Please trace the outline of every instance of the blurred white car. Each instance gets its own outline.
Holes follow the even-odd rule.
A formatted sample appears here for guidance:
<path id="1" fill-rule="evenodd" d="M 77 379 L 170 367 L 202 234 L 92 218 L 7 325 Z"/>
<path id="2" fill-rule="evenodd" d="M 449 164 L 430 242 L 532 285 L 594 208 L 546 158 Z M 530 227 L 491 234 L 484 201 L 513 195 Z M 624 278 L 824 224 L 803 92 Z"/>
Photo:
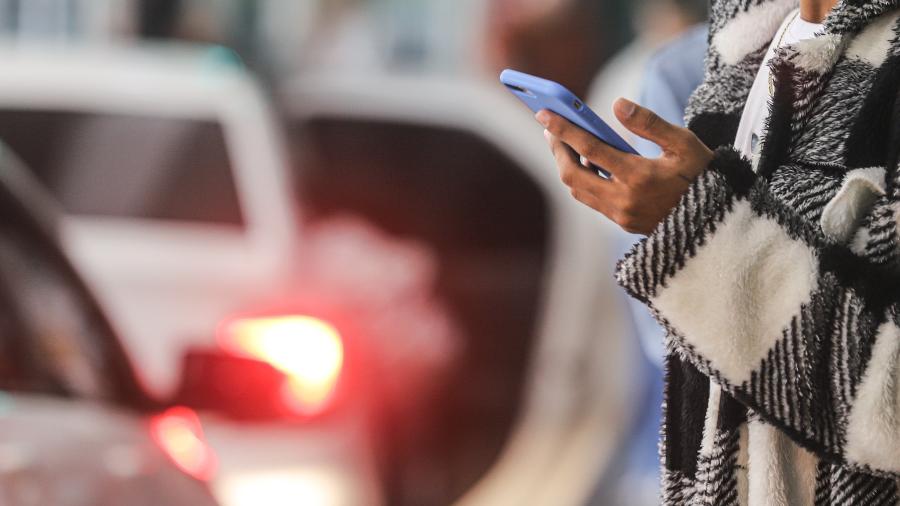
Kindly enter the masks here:
<path id="1" fill-rule="evenodd" d="M 156 50 L 71 50 L 27 49 L 13 45 L 3 52 L 4 70 L 0 79 L 3 136 L 60 201 L 68 215 L 62 230 L 66 247 L 106 305 L 139 362 L 144 379 L 155 392 L 169 393 L 177 382 L 177 369 L 183 349 L 193 343 L 209 343 L 214 324 L 237 309 L 239 300 L 283 290 L 293 258 L 288 254 L 298 235 L 290 185 L 276 125 L 259 90 L 226 49 L 218 48 L 161 47 Z"/>
<path id="2" fill-rule="evenodd" d="M 196 414 L 185 407 L 167 409 L 145 395 L 114 332 L 94 299 L 61 250 L 57 236 L 58 215 L 56 207 L 5 146 L 0 144 L 0 265 L 0 471 L 0 504 L 11 506 L 52 505 L 63 506 L 168 505 L 215 506 L 206 481 L 215 473 L 216 459 L 205 440 Z"/>
<path id="3" fill-rule="evenodd" d="M 151 384 L 161 393 L 175 389 L 181 356 L 188 351 L 186 370 L 200 370 L 177 388 L 186 404 L 200 408 L 230 407 L 256 423 L 220 419 L 205 425 L 222 463 L 214 486 L 223 504 L 485 504 L 581 504 L 597 500 L 597 488 L 631 416 L 626 313 L 612 282 L 613 248 L 606 243 L 605 224 L 573 202 L 558 180 L 537 128 L 527 112 L 496 83 L 409 77 L 323 76 L 298 80 L 281 89 L 294 165 L 289 162 L 280 128 L 253 80 L 220 49 L 183 51 L 157 49 L 52 53 L 15 50 L 3 55 L 0 77 L 0 136 L 18 149 L 69 213 L 63 227 L 66 247 L 107 306 Z M 270 372 L 189 350 L 215 342 L 235 356 L 264 360 L 289 378 L 276 393 Z M 224 387 L 215 392 L 203 379 L 218 378 Z M 302 416 L 279 418 L 283 409 Z"/>
<path id="4" fill-rule="evenodd" d="M 217 47 L 166 46 L 147 49 L 66 49 L 9 47 L 2 51 L 5 69 L 0 74 L 0 139 L 7 139 L 67 212 L 60 226 L 64 246 L 106 307 L 143 379 L 159 399 L 177 394 L 183 356 L 195 348 L 218 344 L 236 354 L 269 360 L 276 366 L 293 367 L 277 360 L 284 330 L 305 332 L 309 345 L 294 350 L 325 366 L 307 375 L 292 376 L 282 398 L 272 400 L 263 392 L 251 392 L 244 405 L 272 411 L 284 406 L 300 413 L 325 411 L 348 350 L 335 341 L 331 324 L 290 312 L 298 305 L 290 294 L 297 281 L 299 222 L 278 126 L 261 91 L 230 51 Z M 309 421 L 298 431 L 294 421 L 257 412 L 254 424 L 206 415 L 207 438 L 219 453 L 220 465 L 212 484 L 224 505 L 258 504 L 265 495 L 294 504 L 300 499 L 320 496 L 339 504 L 378 504 L 379 498 L 364 420 L 352 405 L 320 422 Z M 245 366 L 224 364 L 237 376 L 243 380 Z M 218 356 L 200 365 L 215 371 Z M 271 486 L 288 479 L 287 487 Z"/>

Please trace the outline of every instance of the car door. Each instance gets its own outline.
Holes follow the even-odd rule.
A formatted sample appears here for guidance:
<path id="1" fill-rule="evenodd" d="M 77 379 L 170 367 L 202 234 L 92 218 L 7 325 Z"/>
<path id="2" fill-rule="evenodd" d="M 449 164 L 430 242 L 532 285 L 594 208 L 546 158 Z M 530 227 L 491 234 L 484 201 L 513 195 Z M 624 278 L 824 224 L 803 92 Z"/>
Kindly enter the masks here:
<path id="1" fill-rule="evenodd" d="M 82 506 L 181 504 L 214 504 L 205 485 L 177 470 L 151 438 L 148 410 L 153 406 L 140 391 L 125 357 L 100 312 L 53 242 L 35 219 L 14 203 L 4 187 L 0 193 L 0 212 L 5 218 L 0 224 L 0 503 L 13 506 L 41 505 Z"/>

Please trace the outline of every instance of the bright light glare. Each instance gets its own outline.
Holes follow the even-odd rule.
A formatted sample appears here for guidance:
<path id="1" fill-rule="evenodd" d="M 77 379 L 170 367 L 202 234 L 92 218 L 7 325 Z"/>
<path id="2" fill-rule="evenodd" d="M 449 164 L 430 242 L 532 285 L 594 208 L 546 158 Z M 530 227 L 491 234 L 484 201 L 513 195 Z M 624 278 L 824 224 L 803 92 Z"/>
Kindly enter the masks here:
<path id="1" fill-rule="evenodd" d="M 333 392 L 343 364 L 344 352 L 340 335 L 334 327 L 321 320 L 306 316 L 283 316 L 263 318 L 246 318 L 233 321 L 226 326 L 223 333 L 223 345 L 234 351 L 268 363 L 288 376 L 288 381 L 282 394 L 289 407 L 302 413 L 311 413 L 321 409 Z"/>
<path id="2" fill-rule="evenodd" d="M 214 484 L 216 495 L 225 506 L 255 506 L 259 505 L 272 506 L 340 506 L 353 504 L 347 485 L 339 476 L 326 470 L 302 469 L 243 473 L 223 478 Z"/>
<path id="3" fill-rule="evenodd" d="M 151 421 L 151 435 L 158 445 L 181 470 L 200 480 L 209 480 L 215 472 L 216 466 L 216 457 L 204 438 L 201 424 L 196 414 L 188 408 L 176 407 L 154 417 Z"/>

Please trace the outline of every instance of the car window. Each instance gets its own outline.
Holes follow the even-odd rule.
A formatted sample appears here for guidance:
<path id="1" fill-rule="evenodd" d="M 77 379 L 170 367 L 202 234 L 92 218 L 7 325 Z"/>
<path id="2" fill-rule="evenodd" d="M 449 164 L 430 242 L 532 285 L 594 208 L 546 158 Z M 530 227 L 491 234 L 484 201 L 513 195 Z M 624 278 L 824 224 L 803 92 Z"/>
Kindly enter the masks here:
<path id="1" fill-rule="evenodd" d="M 84 295 L 44 244 L 39 244 L 20 224 L 8 219 L 0 225 L 0 351 L 0 389 L 103 399 L 113 397 L 116 388 L 109 363 L 112 358 L 108 349 L 109 336 L 102 336 L 103 330 Z"/>
<path id="2" fill-rule="evenodd" d="M 549 210 L 546 196 L 523 168 L 482 137 L 465 130 L 381 121 L 323 118 L 291 125 L 288 133 L 296 165 L 299 197 L 308 219 L 324 221 L 347 212 L 363 217 L 389 234 L 422 240 L 438 255 L 438 296 L 447 305 L 463 332 L 462 354 L 446 388 L 436 395 L 420 431 L 410 430 L 395 443 L 406 450 L 410 468 L 417 462 L 431 462 L 441 470 L 433 496 L 413 502 L 447 504 L 482 476 L 502 450 L 519 409 L 533 339 L 550 236 Z"/>
<path id="3" fill-rule="evenodd" d="M 158 117 L 61 111 L 0 109 L 0 137 L 25 163 L 51 191 L 66 211 L 72 214 L 204 223 L 240 226 L 243 221 L 226 142 L 221 126 L 215 122 Z"/>

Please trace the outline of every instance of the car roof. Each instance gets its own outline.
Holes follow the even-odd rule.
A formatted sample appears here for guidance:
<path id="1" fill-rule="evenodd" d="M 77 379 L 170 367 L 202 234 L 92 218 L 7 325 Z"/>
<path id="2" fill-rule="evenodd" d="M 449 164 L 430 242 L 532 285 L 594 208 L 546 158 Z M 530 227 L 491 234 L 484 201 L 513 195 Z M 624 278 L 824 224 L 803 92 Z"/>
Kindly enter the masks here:
<path id="1" fill-rule="evenodd" d="M 226 78 L 246 73 L 245 67 L 238 54 L 225 46 L 159 42 L 148 42 L 125 45 L 103 45 L 83 44 L 67 45 L 43 43 L 14 43 L 0 41 L 0 55 L 4 64 L 4 73 L 10 70 L 14 72 L 24 69 L 57 69 L 60 73 L 101 71 L 108 69 L 124 73 L 136 73 L 140 76 L 177 73 L 205 78 Z"/>
<path id="2" fill-rule="evenodd" d="M 255 92 L 255 81 L 234 52 L 222 46 L 208 46 L 162 43 L 143 43 L 125 46 L 14 44 L 0 42 L 0 59 L 3 63 L 3 70 L 0 74 L 0 105 L 25 108 L 60 107 L 82 109 L 144 109 L 161 114 L 190 115 L 217 108 Z"/>

